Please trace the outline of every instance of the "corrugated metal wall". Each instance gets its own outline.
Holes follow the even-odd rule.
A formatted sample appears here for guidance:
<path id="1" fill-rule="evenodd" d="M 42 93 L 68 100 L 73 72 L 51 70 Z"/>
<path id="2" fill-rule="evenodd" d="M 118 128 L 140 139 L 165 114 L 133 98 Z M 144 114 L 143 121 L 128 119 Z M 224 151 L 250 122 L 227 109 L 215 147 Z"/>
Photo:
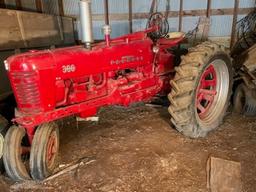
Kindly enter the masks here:
<path id="1" fill-rule="evenodd" d="M 43 12 L 48 14 L 59 15 L 58 0 L 43 0 L 42 2 Z"/>
<path id="2" fill-rule="evenodd" d="M 221 16 L 211 16 L 210 37 L 226 37 L 230 36 L 231 32 L 232 23 L 233 15 L 225 15 Z M 117 21 L 111 20 L 112 34 L 112 38 L 129 32 L 129 24 L 128 20 Z M 128 0 L 109 0 L 109 13 L 128 13 Z M 79 17 L 79 0 L 63 0 L 64 8 L 64 12 L 66 16 L 70 16 Z M 195 10 L 206 9 L 207 5 L 207 0 L 184 0 L 183 10 Z M 133 13 L 148 13 L 151 5 L 151 0 L 133 0 Z M 196 27 L 199 18 L 197 15 L 192 17 L 183 17 L 182 29 L 184 32 L 188 32 Z M 57 0 L 43 0 L 43 12 L 51 14 L 58 14 L 58 4 Z M 212 0 L 211 8 L 213 9 L 234 8 L 234 0 Z M 92 0 L 92 8 L 93 14 L 104 14 L 104 4 L 103 0 Z M 103 37 L 102 31 L 101 29 L 104 24 L 104 20 L 100 21 L 94 21 L 93 23 L 94 35 L 95 39 L 102 39 Z M 136 31 L 144 29 L 146 25 L 146 19 L 133 19 L 133 30 Z M 239 8 L 245 8 L 254 7 L 255 3 L 255 0 L 240 0 Z M 178 18 L 169 18 L 170 30 L 173 31 L 178 31 Z M 22 0 L 22 4 L 25 8 L 30 10 L 35 8 L 34 0 Z M 170 0 L 171 4 L 171 11 L 179 11 L 179 0 Z M 159 4 L 158 9 L 160 11 L 165 11 L 165 6 L 166 0 L 158 0 Z M 7 6 L 11 7 L 15 5 L 15 0 L 6 0 Z M 239 15 L 238 18 L 241 18 L 245 15 Z M 78 21 L 78 31 L 80 31 L 79 28 L 79 18 Z"/>
<path id="3" fill-rule="evenodd" d="M 212 37 L 228 37 L 231 33 L 233 15 L 224 15 L 222 16 L 211 16 L 211 26 L 209 35 Z M 109 13 L 128 13 L 128 0 L 109 0 Z M 128 21 L 111 21 L 112 33 L 112 38 L 129 32 Z M 66 15 L 75 16 L 79 16 L 79 11 L 78 4 L 79 0 L 64 0 L 64 9 Z M 133 0 L 133 13 L 148 13 L 151 5 L 151 0 Z M 184 0 L 184 10 L 195 10 L 206 9 L 207 5 L 207 0 Z M 185 33 L 195 28 L 198 22 L 199 16 L 194 16 L 192 17 L 183 17 L 182 29 Z M 212 0 L 211 9 L 234 8 L 234 0 Z M 104 5 L 103 0 L 92 0 L 92 6 L 93 14 L 104 14 Z M 104 21 L 93 21 L 94 35 L 95 39 L 102 39 L 103 35 L 101 29 L 104 24 Z M 146 19 L 133 19 L 133 30 L 136 31 L 144 29 L 146 25 Z M 255 6 L 255 0 L 240 0 L 239 8 L 249 8 Z M 171 31 L 178 31 L 178 18 L 169 18 L 170 27 Z M 171 11 L 179 11 L 179 0 L 171 0 Z M 159 0 L 158 11 L 165 11 L 165 6 L 166 0 Z M 238 19 L 241 18 L 245 15 L 239 15 Z"/>

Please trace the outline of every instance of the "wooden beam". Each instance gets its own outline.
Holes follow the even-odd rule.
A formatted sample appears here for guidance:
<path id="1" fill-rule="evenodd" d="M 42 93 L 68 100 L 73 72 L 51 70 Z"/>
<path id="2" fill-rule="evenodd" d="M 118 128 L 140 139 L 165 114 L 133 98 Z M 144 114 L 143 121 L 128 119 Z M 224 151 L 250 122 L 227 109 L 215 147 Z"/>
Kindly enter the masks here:
<path id="1" fill-rule="evenodd" d="M 129 6 L 129 32 L 132 33 L 133 31 L 132 15 L 132 0 L 128 0 Z"/>
<path id="2" fill-rule="evenodd" d="M 104 13 L 105 25 L 109 25 L 109 4 L 108 0 L 104 0 Z"/>
<path id="3" fill-rule="evenodd" d="M 40 47 L 53 45 L 72 44 L 74 43 L 73 19 L 66 17 L 62 17 L 44 14 L 6 9 L 0 9 L 0 23 L 2 30 L 0 30 L 0 50 Z M 61 20 L 61 26 L 57 23 Z"/>
<path id="4" fill-rule="evenodd" d="M 234 8 L 233 13 L 233 17 L 232 28 L 231 37 L 230 48 L 232 48 L 235 42 L 236 38 L 236 28 L 237 18 L 239 10 L 238 11 L 239 7 L 239 0 L 235 0 Z"/>
<path id="5" fill-rule="evenodd" d="M 15 0 L 16 5 L 16 9 L 21 10 L 22 10 L 22 5 L 21 0 Z"/>
<path id="6" fill-rule="evenodd" d="M 0 0 L 0 8 L 6 8 L 5 0 Z"/>
<path id="7" fill-rule="evenodd" d="M 180 4 L 179 15 L 179 22 L 178 31 L 182 31 L 182 27 L 183 17 L 184 12 L 183 11 L 183 0 L 180 0 Z"/>
<path id="8" fill-rule="evenodd" d="M 207 18 L 210 18 L 211 12 L 211 0 L 207 0 L 207 10 L 206 14 Z"/>
<path id="9" fill-rule="evenodd" d="M 42 1 L 43 0 L 35 0 L 37 12 L 42 13 L 43 12 Z"/>
<path id="10" fill-rule="evenodd" d="M 59 14 L 60 16 L 64 16 L 64 11 L 63 0 L 58 0 L 58 4 Z"/>

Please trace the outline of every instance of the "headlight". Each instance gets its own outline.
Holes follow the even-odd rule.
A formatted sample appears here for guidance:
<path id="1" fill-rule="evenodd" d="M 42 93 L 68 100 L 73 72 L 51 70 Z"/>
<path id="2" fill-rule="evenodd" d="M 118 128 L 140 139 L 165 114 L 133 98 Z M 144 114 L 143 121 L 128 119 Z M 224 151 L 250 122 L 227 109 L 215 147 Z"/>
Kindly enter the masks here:
<path id="1" fill-rule="evenodd" d="M 4 63 L 6 71 L 9 71 L 9 64 L 6 59 L 5 61 L 4 59 Z"/>

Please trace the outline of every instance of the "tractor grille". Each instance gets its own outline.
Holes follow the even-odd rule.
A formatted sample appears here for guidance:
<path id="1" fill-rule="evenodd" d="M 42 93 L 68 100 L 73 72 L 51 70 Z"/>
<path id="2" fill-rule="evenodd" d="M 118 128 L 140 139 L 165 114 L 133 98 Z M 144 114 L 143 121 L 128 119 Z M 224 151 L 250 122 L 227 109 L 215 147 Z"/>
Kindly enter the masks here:
<path id="1" fill-rule="evenodd" d="M 30 113 L 37 113 L 41 111 L 40 105 L 41 106 L 39 89 L 37 84 L 38 80 L 36 72 L 32 71 L 33 72 L 13 72 L 11 73 L 11 77 L 13 85 L 14 92 L 16 93 L 16 98 L 19 108 L 21 112 L 32 114 Z"/>

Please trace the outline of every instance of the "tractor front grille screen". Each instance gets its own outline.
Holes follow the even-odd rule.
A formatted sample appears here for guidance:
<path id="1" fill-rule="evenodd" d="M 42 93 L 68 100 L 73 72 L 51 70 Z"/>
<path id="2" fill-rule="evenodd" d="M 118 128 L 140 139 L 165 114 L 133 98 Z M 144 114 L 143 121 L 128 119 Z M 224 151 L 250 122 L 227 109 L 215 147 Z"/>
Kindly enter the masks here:
<path id="1" fill-rule="evenodd" d="M 34 71 L 30 71 L 32 72 L 13 72 L 11 73 L 11 77 L 16 98 L 20 112 L 29 113 L 37 113 L 41 111 L 40 108 L 41 105 L 40 96 L 38 85 L 38 77 L 36 72 Z"/>

